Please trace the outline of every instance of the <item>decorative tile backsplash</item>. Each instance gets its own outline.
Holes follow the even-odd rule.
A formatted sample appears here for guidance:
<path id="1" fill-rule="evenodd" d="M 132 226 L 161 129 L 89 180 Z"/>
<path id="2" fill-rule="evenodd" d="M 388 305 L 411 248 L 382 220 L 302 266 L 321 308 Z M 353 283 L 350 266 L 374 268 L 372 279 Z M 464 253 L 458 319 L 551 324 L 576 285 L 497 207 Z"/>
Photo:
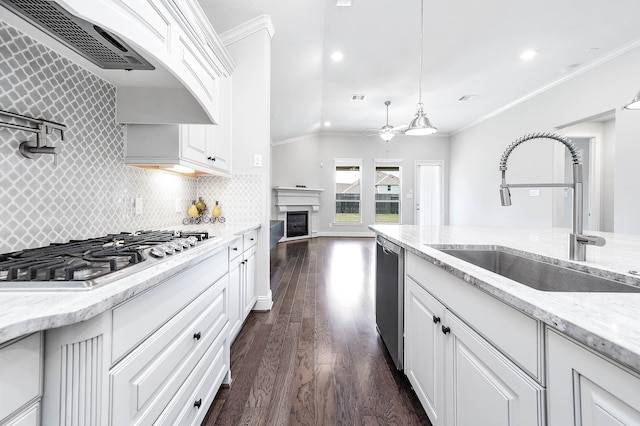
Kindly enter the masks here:
<path id="1" fill-rule="evenodd" d="M 68 127 L 62 141 L 57 133 L 49 138 L 49 144 L 62 148 L 55 167 L 52 155 L 40 155 L 32 159 L 24 158 L 18 151 L 19 142 L 36 139 L 34 134 L 0 127 L 0 253 L 116 232 L 163 228 L 180 224 L 192 199 L 202 196 L 212 205 L 219 199 L 228 222 L 260 220 L 260 176 L 235 176 L 231 178 L 206 177 L 195 179 L 129 167 L 124 164 L 123 137 L 122 126 L 115 121 L 115 87 L 0 20 L 0 109 L 62 123 Z M 142 200 L 142 214 L 135 215 L 135 198 Z M 182 207 L 182 212 L 176 212 L 177 201 Z"/>

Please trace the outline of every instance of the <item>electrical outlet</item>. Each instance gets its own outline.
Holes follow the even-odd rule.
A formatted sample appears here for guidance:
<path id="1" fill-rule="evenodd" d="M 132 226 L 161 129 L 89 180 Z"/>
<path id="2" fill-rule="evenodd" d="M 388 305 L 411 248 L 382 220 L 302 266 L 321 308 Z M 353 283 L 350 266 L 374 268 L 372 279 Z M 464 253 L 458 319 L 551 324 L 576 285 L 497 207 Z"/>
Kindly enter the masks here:
<path id="1" fill-rule="evenodd" d="M 138 215 L 142 215 L 143 212 L 142 199 L 143 198 L 137 197 L 135 199 L 135 214 Z"/>
<path id="2" fill-rule="evenodd" d="M 182 201 L 180 198 L 176 198 L 175 201 L 175 212 L 177 213 L 181 213 L 182 211 Z"/>
<path id="3" fill-rule="evenodd" d="M 540 190 L 538 189 L 533 189 L 529 191 L 529 196 L 532 197 L 540 197 Z"/>

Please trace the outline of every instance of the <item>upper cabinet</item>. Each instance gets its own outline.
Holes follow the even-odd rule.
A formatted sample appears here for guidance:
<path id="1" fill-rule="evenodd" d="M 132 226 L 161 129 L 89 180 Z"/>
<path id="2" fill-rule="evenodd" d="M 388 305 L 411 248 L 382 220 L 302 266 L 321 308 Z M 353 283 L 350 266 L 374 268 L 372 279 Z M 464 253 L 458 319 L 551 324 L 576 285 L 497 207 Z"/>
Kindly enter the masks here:
<path id="1" fill-rule="evenodd" d="M 220 123 L 222 111 L 219 80 L 229 77 L 235 68 L 233 61 L 196 0 L 72 0 L 56 0 L 66 11 L 112 33 L 129 44 L 148 61 L 155 66 L 155 70 L 114 71 L 105 69 L 105 78 L 113 82 L 118 88 L 118 121 L 125 123 Z"/>

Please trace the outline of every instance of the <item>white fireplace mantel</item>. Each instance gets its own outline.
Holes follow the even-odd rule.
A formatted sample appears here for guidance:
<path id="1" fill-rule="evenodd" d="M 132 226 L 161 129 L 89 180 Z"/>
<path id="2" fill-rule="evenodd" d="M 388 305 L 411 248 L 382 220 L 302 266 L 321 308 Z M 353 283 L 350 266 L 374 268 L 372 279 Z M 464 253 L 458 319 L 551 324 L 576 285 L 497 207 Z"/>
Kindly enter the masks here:
<path id="1" fill-rule="evenodd" d="M 319 228 L 319 217 L 320 197 L 324 189 L 300 187 L 285 187 L 279 186 L 273 188 L 275 195 L 275 204 L 278 214 L 278 219 L 285 221 L 285 230 L 287 229 L 287 224 L 286 220 L 287 212 L 302 211 L 308 212 L 309 216 L 309 235 L 301 237 L 288 238 L 285 231 L 285 237 L 280 241 L 285 241 L 293 239 L 318 237 Z"/>

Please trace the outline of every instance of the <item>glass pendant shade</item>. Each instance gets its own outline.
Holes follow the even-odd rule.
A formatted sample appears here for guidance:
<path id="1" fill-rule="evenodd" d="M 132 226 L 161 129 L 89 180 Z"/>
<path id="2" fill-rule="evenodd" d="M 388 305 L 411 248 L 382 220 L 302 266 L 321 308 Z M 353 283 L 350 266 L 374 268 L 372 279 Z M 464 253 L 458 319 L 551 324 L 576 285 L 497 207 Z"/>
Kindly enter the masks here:
<path id="1" fill-rule="evenodd" d="M 390 132 L 383 132 L 385 133 L 381 133 L 380 136 L 382 139 L 388 142 L 389 141 L 395 136 L 394 133 Z"/>
<path id="2" fill-rule="evenodd" d="M 638 92 L 632 101 L 624 106 L 624 109 L 633 110 L 640 110 L 640 92 Z"/>
<path id="3" fill-rule="evenodd" d="M 429 120 L 424 113 L 422 104 L 419 104 L 417 113 L 405 131 L 405 135 L 420 136 L 433 134 L 437 132 L 437 128 L 432 125 Z"/>

